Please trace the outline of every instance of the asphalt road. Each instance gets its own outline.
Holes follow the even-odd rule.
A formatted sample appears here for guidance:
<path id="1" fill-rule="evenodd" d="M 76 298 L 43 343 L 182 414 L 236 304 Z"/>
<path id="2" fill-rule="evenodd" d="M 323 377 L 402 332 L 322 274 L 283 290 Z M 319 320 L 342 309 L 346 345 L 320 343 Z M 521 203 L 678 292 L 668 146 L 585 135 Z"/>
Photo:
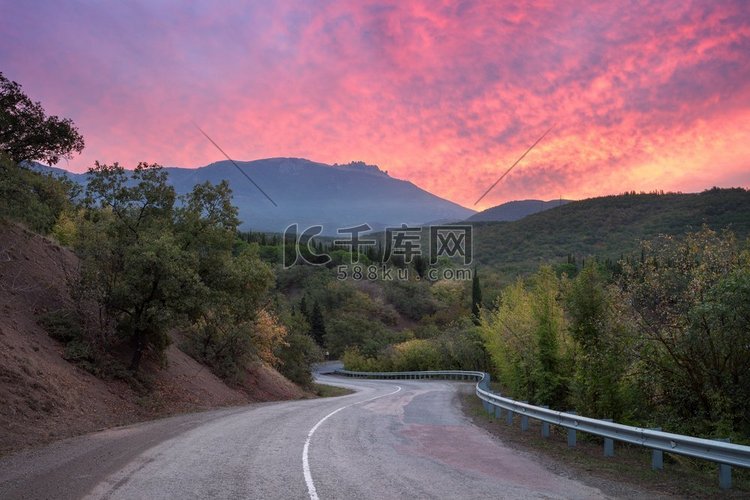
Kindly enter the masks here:
<path id="1" fill-rule="evenodd" d="M 556 475 L 528 456 L 511 449 L 467 421 L 459 408 L 459 392 L 466 383 L 433 381 L 368 381 L 319 376 L 321 382 L 355 388 L 359 392 L 343 397 L 263 404 L 174 417 L 74 438 L 47 447 L 6 457 L 0 461 L 0 498 L 105 498 L 109 499 L 218 498 L 296 499 L 499 498 L 602 498 L 602 492 L 571 479 Z"/>

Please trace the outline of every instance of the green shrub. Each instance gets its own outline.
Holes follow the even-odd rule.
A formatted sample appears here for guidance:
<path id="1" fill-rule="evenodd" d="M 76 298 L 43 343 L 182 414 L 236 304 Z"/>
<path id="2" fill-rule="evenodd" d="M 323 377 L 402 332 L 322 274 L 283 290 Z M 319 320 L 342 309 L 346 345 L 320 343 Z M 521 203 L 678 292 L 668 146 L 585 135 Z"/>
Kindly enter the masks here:
<path id="1" fill-rule="evenodd" d="M 38 322 L 51 337 L 61 342 L 66 343 L 82 339 L 84 335 L 80 320 L 74 312 L 69 310 L 57 310 L 43 315 L 39 318 Z"/>

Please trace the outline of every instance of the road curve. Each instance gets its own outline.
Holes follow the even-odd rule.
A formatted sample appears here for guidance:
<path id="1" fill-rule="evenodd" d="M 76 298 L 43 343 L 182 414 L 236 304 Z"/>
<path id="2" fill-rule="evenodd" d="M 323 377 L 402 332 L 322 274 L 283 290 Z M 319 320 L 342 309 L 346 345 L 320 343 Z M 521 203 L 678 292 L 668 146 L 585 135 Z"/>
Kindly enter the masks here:
<path id="1" fill-rule="evenodd" d="M 425 498 L 603 498 L 603 492 L 553 473 L 526 455 L 514 451 L 469 422 L 460 411 L 458 393 L 463 383 L 438 381 L 391 381 L 353 380 L 318 375 L 320 382 L 351 387 L 359 392 L 343 397 L 263 404 L 174 417 L 79 437 L 29 452 L 9 456 L 0 460 L 0 498 L 103 498 L 112 499 L 221 498 L 371 499 Z"/>

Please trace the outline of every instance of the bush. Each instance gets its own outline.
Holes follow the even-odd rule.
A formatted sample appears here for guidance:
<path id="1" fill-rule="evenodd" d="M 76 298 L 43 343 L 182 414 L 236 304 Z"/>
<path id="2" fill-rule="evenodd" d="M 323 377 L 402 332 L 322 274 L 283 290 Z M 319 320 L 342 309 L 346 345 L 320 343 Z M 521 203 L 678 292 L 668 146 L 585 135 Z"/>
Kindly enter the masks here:
<path id="1" fill-rule="evenodd" d="M 39 318 L 38 322 L 52 338 L 61 342 L 66 343 L 83 338 L 83 331 L 80 319 L 73 311 L 67 310 L 57 310 L 43 315 Z"/>
<path id="2" fill-rule="evenodd" d="M 381 362 L 372 357 L 367 357 L 361 353 L 358 347 L 351 347 L 346 349 L 341 358 L 346 370 L 370 372 L 375 371 L 382 371 Z"/>
<path id="3" fill-rule="evenodd" d="M 435 343 L 428 340 L 420 339 L 412 339 L 392 346 L 387 352 L 386 357 L 393 371 L 414 371 L 435 370 L 442 369 L 441 365 L 442 361 L 440 353 Z"/>
<path id="4" fill-rule="evenodd" d="M 76 188 L 72 182 L 65 179 L 56 178 L 51 175 L 46 175 L 18 166 L 0 153 L 0 218 L 5 218 L 23 223 L 30 229 L 41 234 L 49 234 L 64 211 L 72 207 L 71 198 L 76 193 Z"/>

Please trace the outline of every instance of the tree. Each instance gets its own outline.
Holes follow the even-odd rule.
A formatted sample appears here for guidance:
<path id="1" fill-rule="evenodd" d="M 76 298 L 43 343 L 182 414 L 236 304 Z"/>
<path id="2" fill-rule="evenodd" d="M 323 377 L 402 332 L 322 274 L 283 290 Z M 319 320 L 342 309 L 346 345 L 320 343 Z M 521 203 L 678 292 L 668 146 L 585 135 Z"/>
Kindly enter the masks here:
<path id="1" fill-rule="evenodd" d="M 273 364 L 275 345 L 283 341 L 285 330 L 272 315 L 262 310 L 261 302 L 273 281 L 272 270 L 258 258 L 258 244 L 249 244 L 236 251 L 237 210 L 231 203 L 231 191 L 226 181 L 216 185 L 208 183 L 196 185 L 192 192 L 181 198 L 179 207 L 175 207 L 175 191 L 167 182 L 167 173 L 157 165 L 139 164 L 131 174 L 117 164 L 111 166 L 98 164 L 91 171 L 85 199 L 86 212 L 76 247 L 84 265 L 84 280 L 114 324 L 116 337 L 132 345 L 130 369 L 136 373 L 146 352 L 161 353 L 169 342 L 168 330 L 183 327 L 188 337 L 186 344 L 190 354 L 209 365 L 219 376 L 236 381 L 254 355 Z"/>
<path id="2" fill-rule="evenodd" d="M 427 260 L 420 255 L 416 255 L 413 259 L 414 268 L 420 278 L 424 280 L 428 267 Z M 371 260 L 374 262 L 378 262 L 375 260 L 377 257 L 376 250 L 373 246 L 369 248 L 373 251 L 373 257 Z"/>
<path id="3" fill-rule="evenodd" d="M 565 402 L 567 394 L 566 373 L 566 340 L 564 336 L 565 322 L 562 309 L 558 301 L 560 285 L 551 267 L 543 266 L 533 278 L 531 290 L 527 290 L 520 280 L 504 289 L 498 306 L 495 310 L 484 313 L 479 328 L 487 350 L 495 366 L 501 382 L 515 397 L 560 408 Z"/>
<path id="4" fill-rule="evenodd" d="M 6 217 L 22 222 L 33 231 L 43 234 L 48 234 L 53 228 L 62 214 L 72 210 L 73 206 L 72 200 L 80 191 L 79 185 L 63 177 L 57 178 L 49 174 L 42 174 L 16 165 L 7 155 L 0 151 L 0 217 Z"/>
<path id="5" fill-rule="evenodd" d="M 481 309 L 482 301 L 482 292 L 477 269 L 475 267 L 472 279 L 472 316 L 474 320 L 475 324 L 479 324 L 480 313 Z"/>
<path id="6" fill-rule="evenodd" d="M 0 72 L 0 151 L 4 152 L 16 163 L 36 160 L 55 165 L 61 158 L 71 158 L 73 153 L 80 153 L 84 147 L 84 140 L 70 119 L 53 116 L 46 116 L 40 102 L 34 102 L 24 94 L 19 84 L 8 79 Z"/>
<path id="7" fill-rule="evenodd" d="M 180 307 L 191 326 L 187 331 L 186 349 L 193 357 L 210 366 L 217 375 L 231 382 L 239 383 L 249 362 L 255 355 L 273 364 L 275 359 L 273 351 L 277 342 L 282 342 L 286 331 L 278 325 L 274 316 L 262 309 L 261 303 L 272 283 L 273 273 L 267 265 L 260 261 L 258 244 L 254 243 L 235 248 L 238 224 L 237 209 L 231 203 L 231 190 L 225 181 L 215 185 L 205 183 L 196 185 L 192 192 L 181 198 L 181 207 L 175 210 L 174 230 L 182 250 L 192 256 L 197 277 L 194 287 L 181 298 Z"/>
<path id="8" fill-rule="evenodd" d="M 252 336 L 257 356 L 263 361 L 274 367 L 280 365 L 280 360 L 276 355 L 280 347 L 288 347 L 286 339 L 288 332 L 286 326 L 279 322 L 278 318 L 273 315 L 264 309 L 260 309 L 257 314 Z"/>
<path id="9" fill-rule="evenodd" d="M 311 364 L 322 360 L 323 358 L 320 348 L 307 333 L 310 327 L 304 315 L 292 313 L 285 322 L 288 332 L 284 343 L 277 345 L 276 355 L 279 360 L 279 371 L 290 380 L 304 387 L 309 387 L 312 383 Z"/>
<path id="10" fill-rule="evenodd" d="M 325 345 L 326 332 L 325 321 L 319 304 L 316 300 L 313 305 L 312 312 L 311 310 L 309 319 L 310 327 L 310 334 L 314 341 L 321 347 Z"/>
<path id="11" fill-rule="evenodd" d="M 542 266 L 534 277 L 534 284 L 532 292 L 532 315 L 535 321 L 535 332 L 537 347 L 537 363 L 534 374 L 535 378 L 535 401 L 555 407 L 560 407 L 565 402 L 567 395 L 566 375 L 563 360 L 565 344 L 565 322 L 562 308 L 558 301 L 560 286 L 559 282 L 552 268 L 548 266 Z"/>
<path id="12" fill-rule="evenodd" d="M 630 303 L 643 347 L 641 354 L 647 364 L 639 375 L 648 384 L 656 407 L 664 419 L 682 423 L 688 421 L 701 428 L 685 429 L 691 432 L 715 432 L 721 426 L 722 430 L 750 432 L 750 396 L 747 392 L 750 361 L 747 347 L 750 343 L 750 307 L 750 257 L 741 251 L 732 233 L 717 233 L 704 227 L 701 231 L 687 234 L 683 239 L 663 236 L 643 244 L 641 261 L 624 263 L 620 284 L 625 299 Z"/>
<path id="13" fill-rule="evenodd" d="M 630 360 L 630 350 L 629 340 L 631 336 L 623 314 L 617 306 L 618 295 L 612 286 L 607 285 L 601 272 L 596 265 L 589 263 L 572 281 L 566 291 L 566 311 L 570 320 L 569 331 L 575 344 L 575 371 L 571 389 L 573 402 L 578 411 L 588 416 L 599 418 L 621 419 L 625 411 L 623 379 Z"/>
<path id="14" fill-rule="evenodd" d="M 504 289 L 496 308 L 484 312 L 479 330 L 500 381 L 517 398 L 529 400 L 533 398 L 535 391 L 535 381 L 533 375 L 536 359 L 535 341 L 533 337 L 534 321 L 532 313 L 532 296 L 526 290 L 523 283 L 520 279 Z"/>
<path id="15" fill-rule="evenodd" d="M 299 305 L 299 309 L 304 318 L 308 321 L 309 321 L 310 313 L 307 306 L 306 298 L 303 294 L 303 296 L 300 301 Z"/>
<path id="16" fill-rule="evenodd" d="M 131 345 L 132 351 L 130 369 L 137 373 L 144 354 L 148 349 L 160 354 L 169 343 L 168 329 L 174 326 L 179 304 L 196 281 L 192 256 L 181 249 L 171 230 L 175 196 L 173 188 L 166 184 L 166 173 L 157 165 L 139 164 L 130 177 L 117 163 L 111 166 L 97 163 L 89 172 L 90 180 L 86 190 L 86 223 L 81 230 L 76 246 L 82 260 L 84 281 L 88 282 L 86 288 L 96 290 L 96 298 L 103 306 L 104 311 L 113 318 L 117 336 Z"/>

